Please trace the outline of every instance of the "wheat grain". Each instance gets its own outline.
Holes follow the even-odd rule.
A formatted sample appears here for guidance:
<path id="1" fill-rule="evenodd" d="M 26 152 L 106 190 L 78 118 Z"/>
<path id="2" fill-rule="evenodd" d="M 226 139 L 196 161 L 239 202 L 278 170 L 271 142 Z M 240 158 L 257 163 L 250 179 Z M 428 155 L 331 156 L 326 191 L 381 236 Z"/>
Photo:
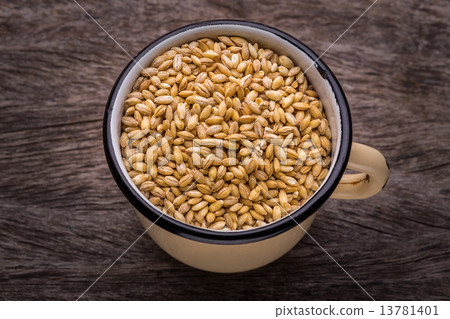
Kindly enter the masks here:
<path id="1" fill-rule="evenodd" d="M 124 103 L 120 141 L 124 165 L 132 181 L 151 203 L 176 219 L 200 227 L 225 231 L 258 227 L 280 219 L 297 208 L 314 194 L 326 177 L 331 160 L 331 132 L 322 103 L 300 68 L 292 59 L 239 37 L 220 36 L 217 40 L 205 38 L 175 47 L 155 58 L 149 67 L 144 69 L 134 84 Z"/>

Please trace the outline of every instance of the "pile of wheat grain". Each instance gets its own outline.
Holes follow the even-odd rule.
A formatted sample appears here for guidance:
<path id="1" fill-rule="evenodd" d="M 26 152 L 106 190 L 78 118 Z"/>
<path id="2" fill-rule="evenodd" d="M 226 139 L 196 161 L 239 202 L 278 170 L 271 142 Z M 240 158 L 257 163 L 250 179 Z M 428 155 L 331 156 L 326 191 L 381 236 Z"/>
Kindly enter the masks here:
<path id="1" fill-rule="evenodd" d="M 296 209 L 316 191 L 328 173 L 331 148 L 331 133 L 321 101 L 299 67 L 289 58 L 238 37 L 221 36 L 216 39 L 204 38 L 173 48 L 154 59 L 150 67 L 143 69 L 126 100 L 120 142 L 124 164 L 131 179 L 149 201 L 165 213 L 179 220 L 196 226 L 217 230 L 251 229 L 278 220 Z"/>

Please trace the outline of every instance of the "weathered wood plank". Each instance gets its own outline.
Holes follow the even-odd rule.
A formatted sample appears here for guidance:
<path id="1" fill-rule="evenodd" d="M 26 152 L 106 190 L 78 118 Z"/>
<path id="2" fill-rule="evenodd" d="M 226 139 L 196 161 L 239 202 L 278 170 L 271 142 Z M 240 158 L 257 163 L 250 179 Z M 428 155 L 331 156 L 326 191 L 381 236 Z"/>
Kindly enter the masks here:
<path id="1" fill-rule="evenodd" d="M 35 299 L 76 299 L 143 231 L 131 206 L 121 194 L 109 173 L 103 154 L 101 131 L 103 111 L 110 89 L 129 58 L 73 1 L 0 1 L 2 9 L 0 13 L 0 168 L 0 299 L 10 300 Z M 413 1 L 405 2 L 379 1 L 322 57 L 341 81 L 351 105 L 354 125 L 354 140 L 378 148 L 387 156 L 392 170 L 391 178 L 384 191 L 373 198 L 355 202 L 331 200 L 324 205 L 309 233 L 377 300 L 450 299 L 449 229 L 450 181 L 449 68 L 449 6 L 443 1 Z M 243 274 L 222 275 L 202 272 L 183 265 L 164 253 L 149 238 L 144 237 L 85 295 L 86 299 L 210 300 L 295 299 L 320 300 L 368 299 L 366 295 L 307 237 L 289 253 L 271 265 Z M 186 24 L 207 19 L 231 18 L 262 22 L 286 31 L 307 44 L 320 54 L 369 6 L 370 2 L 335 1 L 332 7 L 328 2 L 266 1 L 178 1 L 78 2 L 132 55 L 164 33 Z"/>

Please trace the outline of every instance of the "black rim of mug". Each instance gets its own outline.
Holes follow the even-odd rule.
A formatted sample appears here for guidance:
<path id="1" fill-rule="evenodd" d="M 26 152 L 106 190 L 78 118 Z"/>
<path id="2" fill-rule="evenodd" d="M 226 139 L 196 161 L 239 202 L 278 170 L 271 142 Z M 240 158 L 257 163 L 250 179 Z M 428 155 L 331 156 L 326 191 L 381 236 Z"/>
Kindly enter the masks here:
<path id="1" fill-rule="evenodd" d="M 342 88 L 334 75 L 325 63 L 306 45 L 282 31 L 266 25 L 252 22 L 237 20 L 213 20 L 195 23 L 179 28 L 162 36 L 144 48 L 124 69 L 114 84 L 106 105 L 103 124 L 103 139 L 105 155 L 112 174 L 121 191 L 134 207 L 143 215 L 152 222 L 157 221 L 158 226 L 172 233 L 185 238 L 201 242 L 213 244 L 230 245 L 249 243 L 259 241 L 273 237 L 285 232 L 298 225 L 313 214 L 329 198 L 339 182 L 346 168 L 351 148 L 352 138 L 352 127 L 349 106 Z M 188 30 L 212 25 L 238 25 L 250 27 L 270 32 L 289 42 L 309 56 L 315 63 L 314 65 L 324 79 L 328 81 L 335 95 L 339 108 L 341 119 L 341 128 L 342 132 L 341 143 L 335 166 L 331 172 L 325 184 L 304 204 L 296 211 L 290 214 L 291 218 L 287 216 L 277 221 L 264 226 L 248 230 L 232 231 L 217 231 L 205 229 L 184 223 L 173 218 L 151 205 L 148 201 L 143 199 L 128 182 L 115 156 L 111 138 L 112 116 L 113 107 L 118 91 L 127 75 L 139 60 L 157 45 L 175 35 Z"/>

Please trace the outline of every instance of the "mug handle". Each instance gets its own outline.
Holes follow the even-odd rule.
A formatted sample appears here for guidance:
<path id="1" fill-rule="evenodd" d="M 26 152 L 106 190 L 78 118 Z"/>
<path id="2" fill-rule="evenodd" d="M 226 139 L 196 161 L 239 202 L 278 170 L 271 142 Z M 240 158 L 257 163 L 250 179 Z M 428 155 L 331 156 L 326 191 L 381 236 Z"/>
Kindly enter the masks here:
<path id="1" fill-rule="evenodd" d="M 330 197 L 332 198 L 345 199 L 361 199 L 373 196 L 381 191 L 388 180 L 389 172 L 389 167 L 385 158 L 378 150 L 362 144 L 356 143 L 352 143 L 352 146 L 347 168 L 362 172 L 355 174 L 344 174 L 337 187 Z"/>

